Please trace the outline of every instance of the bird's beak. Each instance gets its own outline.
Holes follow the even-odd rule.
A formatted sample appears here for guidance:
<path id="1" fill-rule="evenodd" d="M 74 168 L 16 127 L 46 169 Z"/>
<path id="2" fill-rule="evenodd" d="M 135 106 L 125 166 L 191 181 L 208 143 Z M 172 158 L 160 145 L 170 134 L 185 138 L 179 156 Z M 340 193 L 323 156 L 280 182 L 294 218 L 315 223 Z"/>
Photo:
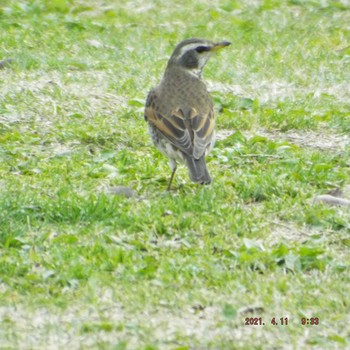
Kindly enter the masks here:
<path id="1" fill-rule="evenodd" d="M 211 51 L 216 51 L 220 49 L 230 45 L 231 43 L 232 42 L 224 41 L 223 42 L 215 43 L 211 49 Z"/>

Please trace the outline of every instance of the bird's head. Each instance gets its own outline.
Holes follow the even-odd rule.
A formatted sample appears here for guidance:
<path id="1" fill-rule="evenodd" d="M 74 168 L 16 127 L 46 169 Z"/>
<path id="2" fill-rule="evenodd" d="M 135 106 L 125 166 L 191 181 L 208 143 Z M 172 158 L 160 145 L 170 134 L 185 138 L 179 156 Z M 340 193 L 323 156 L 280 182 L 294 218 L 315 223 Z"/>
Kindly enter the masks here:
<path id="1" fill-rule="evenodd" d="M 169 69 L 175 66 L 180 67 L 186 70 L 190 73 L 200 77 L 203 68 L 213 53 L 218 50 L 231 44 L 230 42 L 226 41 L 215 43 L 208 40 L 202 39 L 195 38 L 189 39 L 183 41 L 178 44 L 170 58 L 168 64 L 168 69 Z"/>

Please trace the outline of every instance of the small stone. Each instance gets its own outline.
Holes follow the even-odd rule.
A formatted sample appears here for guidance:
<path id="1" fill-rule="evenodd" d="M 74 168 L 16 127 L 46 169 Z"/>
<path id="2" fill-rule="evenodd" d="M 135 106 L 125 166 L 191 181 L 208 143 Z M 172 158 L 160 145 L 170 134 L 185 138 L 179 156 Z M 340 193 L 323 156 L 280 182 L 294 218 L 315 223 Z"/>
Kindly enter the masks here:
<path id="1" fill-rule="evenodd" d="M 1 60 L 0 63 L 0 69 L 3 69 L 10 65 L 14 60 L 12 59 L 3 59 L 5 60 Z"/>
<path id="2" fill-rule="evenodd" d="M 107 191 L 107 193 L 115 195 L 123 195 L 128 198 L 135 197 L 136 197 L 136 194 L 130 187 L 118 185 L 118 186 L 108 188 Z"/>
<path id="3" fill-rule="evenodd" d="M 314 203 L 323 203 L 328 205 L 337 206 L 350 206 L 350 200 L 345 198 L 337 197 L 327 194 L 323 195 L 315 196 Z"/>

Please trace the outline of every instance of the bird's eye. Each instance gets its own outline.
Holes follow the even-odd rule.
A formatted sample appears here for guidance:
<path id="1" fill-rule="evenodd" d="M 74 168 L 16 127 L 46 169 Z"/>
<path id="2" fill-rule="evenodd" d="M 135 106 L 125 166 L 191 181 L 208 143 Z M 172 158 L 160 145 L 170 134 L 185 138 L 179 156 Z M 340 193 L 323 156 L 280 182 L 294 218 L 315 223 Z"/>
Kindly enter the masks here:
<path id="1" fill-rule="evenodd" d="M 201 53 L 207 51 L 211 50 L 210 49 L 210 47 L 206 46 L 200 46 L 195 49 L 197 51 L 195 52 Z"/>

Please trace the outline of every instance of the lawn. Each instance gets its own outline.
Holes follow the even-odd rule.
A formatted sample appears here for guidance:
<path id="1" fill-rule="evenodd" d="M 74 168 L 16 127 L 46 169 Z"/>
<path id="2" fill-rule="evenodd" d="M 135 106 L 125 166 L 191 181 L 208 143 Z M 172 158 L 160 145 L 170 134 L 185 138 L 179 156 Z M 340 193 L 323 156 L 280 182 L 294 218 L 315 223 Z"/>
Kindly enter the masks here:
<path id="1" fill-rule="evenodd" d="M 115 350 L 264 349 L 350 349 L 350 218 L 350 206 L 333 206 L 317 199 L 329 193 L 347 200 L 350 196 L 350 2 L 346 0 L 235 0 L 167 1 L 85 0 L 1 0 L 0 5 L 0 160 L 0 349 L 111 349 Z M 204 187 L 191 183 L 185 167 L 179 166 L 171 192 L 166 190 L 171 171 L 167 160 L 152 144 L 142 113 L 147 92 L 161 80 L 168 59 L 177 42 L 191 37 L 231 41 L 232 45 L 219 52 L 206 66 L 204 78 L 215 104 L 218 138 L 215 148 L 206 160 L 214 183 Z"/>

